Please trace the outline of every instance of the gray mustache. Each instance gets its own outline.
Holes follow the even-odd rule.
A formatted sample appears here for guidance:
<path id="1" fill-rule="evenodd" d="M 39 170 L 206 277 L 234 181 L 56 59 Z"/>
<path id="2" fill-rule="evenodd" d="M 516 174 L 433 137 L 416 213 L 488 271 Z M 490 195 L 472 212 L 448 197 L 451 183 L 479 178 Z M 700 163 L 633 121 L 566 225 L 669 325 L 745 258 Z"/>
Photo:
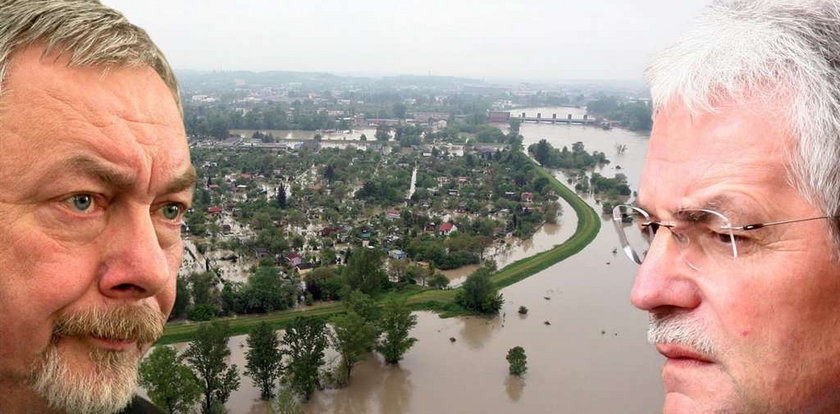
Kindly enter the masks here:
<path id="1" fill-rule="evenodd" d="M 147 305 L 124 305 L 119 307 L 107 308 L 96 308 L 60 315 L 55 324 L 53 331 L 53 340 L 55 341 L 64 336 L 87 336 L 134 341 L 140 344 L 152 343 L 160 337 L 163 332 L 166 317 L 159 311 L 153 309 Z"/>
<path id="2" fill-rule="evenodd" d="M 710 356 L 717 355 L 718 349 L 708 333 L 708 329 L 704 325 L 699 319 L 683 314 L 671 314 L 663 316 L 659 316 L 652 314 L 650 316 L 647 338 L 648 342 L 652 344 L 661 343 L 678 344 L 692 349 L 703 354 Z"/>

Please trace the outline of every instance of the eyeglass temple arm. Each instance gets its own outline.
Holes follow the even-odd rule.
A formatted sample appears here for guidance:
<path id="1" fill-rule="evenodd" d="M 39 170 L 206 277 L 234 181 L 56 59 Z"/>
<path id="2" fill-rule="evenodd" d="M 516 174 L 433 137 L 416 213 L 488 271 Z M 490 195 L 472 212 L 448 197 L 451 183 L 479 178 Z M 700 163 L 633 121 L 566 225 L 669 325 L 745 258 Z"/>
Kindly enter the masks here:
<path id="1" fill-rule="evenodd" d="M 746 231 L 759 229 L 765 227 L 783 224 L 810 221 L 822 219 L 836 218 L 840 218 L 840 216 L 822 216 L 818 217 L 799 219 L 787 220 L 764 223 L 759 223 L 751 224 L 740 226 L 728 227 L 728 229 L 735 230 L 742 230 Z"/>

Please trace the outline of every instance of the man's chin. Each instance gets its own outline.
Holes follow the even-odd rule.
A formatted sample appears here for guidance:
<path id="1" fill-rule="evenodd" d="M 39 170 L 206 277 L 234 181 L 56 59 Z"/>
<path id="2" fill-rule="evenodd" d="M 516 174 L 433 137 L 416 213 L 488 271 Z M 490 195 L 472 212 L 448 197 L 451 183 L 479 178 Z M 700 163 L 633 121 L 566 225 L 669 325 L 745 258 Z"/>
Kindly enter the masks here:
<path id="1" fill-rule="evenodd" d="M 96 345 L 85 338 L 62 337 L 57 341 L 50 344 L 33 367 L 30 376 L 30 384 L 34 391 L 44 399 L 51 408 L 73 414 L 117 413 L 128 404 L 137 386 L 137 368 L 142 354 L 140 348 L 133 345 L 124 350 L 115 350 Z"/>
<path id="2" fill-rule="evenodd" d="M 663 368 L 662 377 L 666 395 L 662 413 L 703 413 L 730 412 L 735 392 L 730 378 L 717 363 L 672 360 L 670 358 Z"/>

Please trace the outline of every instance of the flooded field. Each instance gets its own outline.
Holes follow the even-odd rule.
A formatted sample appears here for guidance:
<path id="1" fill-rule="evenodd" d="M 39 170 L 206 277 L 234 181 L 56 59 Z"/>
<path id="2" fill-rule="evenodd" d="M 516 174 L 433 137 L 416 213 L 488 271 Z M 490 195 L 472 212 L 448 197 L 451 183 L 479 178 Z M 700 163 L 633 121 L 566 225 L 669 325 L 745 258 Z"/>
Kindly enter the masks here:
<path id="1" fill-rule="evenodd" d="M 648 413 L 660 411 L 663 397 L 659 381 L 661 358 L 645 340 L 647 316 L 629 304 L 629 294 L 636 266 L 612 251 L 619 246 L 610 222 L 604 221 L 596 239 L 580 253 L 502 291 L 505 301 L 501 315 L 491 319 L 473 317 L 442 319 L 433 313 L 419 312 L 419 324 L 411 334 L 419 340 L 398 367 L 389 367 L 374 356 L 354 367 L 351 385 L 342 389 L 317 392 L 305 407 L 307 413 L 614 413 Z M 521 128 L 526 146 L 545 138 L 558 148 L 581 140 L 589 151 L 604 151 L 612 162 L 599 172 L 610 177 L 617 171 L 627 174 L 631 187 L 637 188 L 647 140 L 645 136 L 619 129 L 605 130 L 593 127 L 525 123 Z M 496 259 L 500 266 L 549 248 L 567 239 L 574 230 L 574 211 L 564 204 L 562 217 L 557 226 L 544 226 L 533 239 L 510 249 L 507 256 L 500 252 Z M 264 413 L 266 407 L 248 378 L 243 376 L 241 388 L 233 394 L 228 404 L 231 413 Z M 508 375 L 505 354 L 513 346 L 523 346 L 528 357 L 528 372 L 519 380 Z M 234 363 L 244 367 L 244 336 L 230 339 Z M 582 116 L 583 110 L 572 108 L 555 108 L 557 114 L 573 113 L 575 117 Z M 518 306 L 526 306 L 530 311 L 524 317 L 517 313 Z M 616 154 L 616 144 L 627 145 L 624 155 Z M 536 113 L 531 109 L 517 109 L 514 113 Z M 457 279 L 465 275 L 449 273 L 450 278 Z M 552 108 L 539 108 L 546 113 L 551 114 Z M 599 212 L 601 207 L 588 200 Z"/>

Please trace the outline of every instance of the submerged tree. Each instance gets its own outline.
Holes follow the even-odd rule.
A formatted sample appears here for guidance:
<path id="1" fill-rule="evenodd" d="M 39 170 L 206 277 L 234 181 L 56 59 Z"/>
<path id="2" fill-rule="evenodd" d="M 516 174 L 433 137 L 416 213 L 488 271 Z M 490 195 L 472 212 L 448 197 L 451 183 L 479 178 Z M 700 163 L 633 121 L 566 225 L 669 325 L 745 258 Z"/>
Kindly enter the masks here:
<path id="1" fill-rule="evenodd" d="M 246 369 L 245 374 L 251 377 L 253 382 L 260 390 L 262 399 L 266 400 L 271 398 L 274 394 L 273 390 L 275 382 L 280 375 L 282 356 L 279 347 L 279 343 L 276 333 L 267 322 L 262 322 L 251 330 L 246 340 L 249 349 L 246 354 Z"/>
<path id="2" fill-rule="evenodd" d="M 224 405 L 232 392 L 240 386 L 238 371 L 236 364 L 228 366 L 226 360 L 230 355 L 230 350 L 227 345 L 227 339 L 229 335 L 229 327 L 227 323 L 216 321 L 199 325 L 195 338 L 184 353 L 185 360 L 196 371 L 200 381 L 200 388 L 204 395 L 204 403 L 202 408 L 203 414 L 209 414 Z"/>
<path id="3" fill-rule="evenodd" d="M 294 396 L 290 390 L 285 388 L 281 389 L 277 397 L 269 407 L 269 414 L 304 414 L 304 411 L 300 404 L 296 401 Z"/>
<path id="4" fill-rule="evenodd" d="M 322 320 L 314 318 L 304 318 L 298 317 L 288 326 L 281 342 L 284 352 L 288 358 L 283 376 L 284 382 L 288 384 L 292 391 L 304 400 L 308 400 L 319 384 L 319 369 L 324 363 L 324 352 L 328 343 L 326 325 Z"/>
<path id="5" fill-rule="evenodd" d="M 334 332 L 332 336 L 332 344 L 341 356 L 341 360 L 337 377 L 339 385 L 346 385 L 349 381 L 352 368 L 358 361 L 362 360 L 365 354 L 372 348 L 376 341 L 377 337 L 375 329 L 372 325 L 365 321 L 365 319 L 354 311 L 349 311 L 345 314 L 336 316 L 332 320 Z"/>
<path id="6" fill-rule="evenodd" d="M 396 364 L 402 359 L 405 352 L 409 349 L 416 343 L 417 339 L 409 336 L 411 330 L 417 323 L 417 316 L 412 314 L 410 309 L 406 305 L 405 301 L 400 301 L 392 300 L 385 303 L 380 323 L 383 336 L 376 349 L 381 353 L 388 364 Z"/>
<path id="7" fill-rule="evenodd" d="M 149 398 L 158 406 L 170 413 L 187 412 L 197 401 L 201 394 L 198 380 L 192 370 L 181 362 L 176 350 L 169 346 L 156 346 L 141 365 L 139 370 L 140 384 L 147 390 Z"/>
<path id="8" fill-rule="evenodd" d="M 509 363 L 509 371 L 510 375 L 515 375 L 520 376 L 527 371 L 527 360 L 524 349 L 520 346 L 516 346 L 508 351 L 506 358 Z"/>

